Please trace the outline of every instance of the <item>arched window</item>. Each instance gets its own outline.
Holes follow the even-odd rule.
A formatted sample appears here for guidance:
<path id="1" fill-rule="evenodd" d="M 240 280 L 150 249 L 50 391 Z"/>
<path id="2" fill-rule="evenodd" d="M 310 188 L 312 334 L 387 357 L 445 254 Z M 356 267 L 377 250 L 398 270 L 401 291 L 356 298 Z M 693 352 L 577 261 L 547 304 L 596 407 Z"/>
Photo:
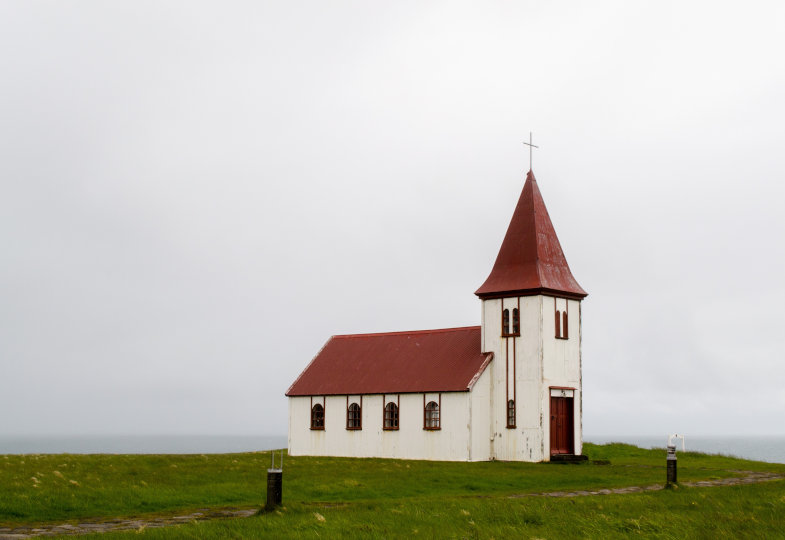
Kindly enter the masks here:
<path id="1" fill-rule="evenodd" d="M 507 403 L 507 428 L 514 428 L 516 425 L 516 414 L 515 401 L 510 399 Z"/>
<path id="2" fill-rule="evenodd" d="M 510 331 L 510 314 L 508 309 L 504 309 L 502 319 L 502 335 L 504 336 L 509 335 Z"/>
<path id="3" fill-rule="evenodd" d="M 519 308 L 513 308 L 512 313 L 512 333 L 515 335 L 520 335 L 520 325 Z"/>
<path id="4" fill-rule="evenodd" d="M 561 314 L 559 310 L 555 310 L 555 337 L 557 338 L 561 338 Z"/>
<path id="5" fill-rule="evenodd" d="M 324 430 L 324 408 L 321 404 L 317 404 L 313 405 L 311 412 L 311 429 L 316 430 Z"/>
<path id="6" fill-rule="evenodd" d="M 427 403 L 425 407 L 424 413 L 425 417 L 425 424 L 424 428 L 430 430 L 436 430 L 440 429 L 440 413 L 439 406 L 436 402 L 432 401 Z"/>
<path id="7" fill-rule="evenodd" d="M 398 407 L 394 402 L 390 402 L 386 404 L 384 411 L 384 430 L 395 430 L 399 429 L 399 412 Z"/>
<path id="8" fill-rule="evenodd" d="M 567 311 L 563 312 L 562 336 L 564 339 L 568 339 L 568 316 Z"/>
<path id="9" fill-rule="evenodd" d="M 361 407 L 356 402 L 350 404 L 347 409 L 347 422 L 346 429 L 351 430 L 358 430 L 362 428 L 361 419 Z"/>

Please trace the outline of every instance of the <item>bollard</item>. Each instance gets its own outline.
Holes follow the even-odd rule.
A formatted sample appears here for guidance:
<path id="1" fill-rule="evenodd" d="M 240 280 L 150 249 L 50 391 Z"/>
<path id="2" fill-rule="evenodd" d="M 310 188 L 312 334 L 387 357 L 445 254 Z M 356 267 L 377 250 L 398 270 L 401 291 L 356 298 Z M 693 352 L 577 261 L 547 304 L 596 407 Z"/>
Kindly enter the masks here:
<path id="1" fill-rule="evenodd" d="M 667 445 L 667 456 L 666 460 L 667 466 L 667 483 L 668 485 L 677 483 L 677 464 L 676 449 L 675 445 Z"/>
<path id="2" fill-rule="evenodd" d="M 266 509 L 271 510 L 282 504 L 282 474 L 283 452 L 281 450 L 280 464 L 280 468 L 275 468 L 274 452 L 271 452 L 271 468 L 268 469 L 267 474 L 267 496 Z"/>

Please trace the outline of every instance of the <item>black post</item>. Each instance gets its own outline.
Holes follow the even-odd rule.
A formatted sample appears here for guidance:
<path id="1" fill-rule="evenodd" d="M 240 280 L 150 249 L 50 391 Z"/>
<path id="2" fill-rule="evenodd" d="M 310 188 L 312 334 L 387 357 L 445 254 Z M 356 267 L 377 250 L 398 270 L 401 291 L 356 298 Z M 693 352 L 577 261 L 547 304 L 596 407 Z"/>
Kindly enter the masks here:
<path id="1" fill-rule="evenodd" d="M 667 445 L 667 456 L 666 460 L 667 466 L 667 483 L 668 485 L 677 483 L 677 464 L 676 449 L 675 445 Z"/>
<path id="2" fill-rule="evenodd" d="M 280 464 L 279 468 L 275 468 L 275 452 L 271 451 L 271 468 L 268 469 L 267 474 L 267 495 L 266 510 L 271 510 L 282 504 L 282 476 L 283 454 L 283 450 L 281 450 L 280 459 Z"/>
<path id="3" fill-rule="evenodd" d="M 267 476 L 267 498 L 266 509 L 271 511 L 274 507 L 282 505 L 282 469 L 268 469 Z"/>

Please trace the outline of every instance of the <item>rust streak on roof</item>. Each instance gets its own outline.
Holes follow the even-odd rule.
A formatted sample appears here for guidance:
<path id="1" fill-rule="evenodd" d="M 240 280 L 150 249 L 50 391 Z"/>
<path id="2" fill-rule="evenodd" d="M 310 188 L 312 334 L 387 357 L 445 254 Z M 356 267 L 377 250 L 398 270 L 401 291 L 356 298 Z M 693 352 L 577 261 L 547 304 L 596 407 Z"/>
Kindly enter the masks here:
<path id="1" fill-rule="evenodd" d="M 371 394 L 392 393 L 468 391 L 494 355 L 481 352 L 481 330 L 479 326 L 404 332 L 344 335 L 332 336 L 285 394 L 289 396 Z"/>
<path id="2" fill-rule="evenodd" d="M 481 298 L 542 294 L 581 299 L 587 295 L 574 278 L 568 265 L 533 173 L 530 169 L 527 175 L 524 186 L 493 268 L 489 276 L 475 294 Z"/>

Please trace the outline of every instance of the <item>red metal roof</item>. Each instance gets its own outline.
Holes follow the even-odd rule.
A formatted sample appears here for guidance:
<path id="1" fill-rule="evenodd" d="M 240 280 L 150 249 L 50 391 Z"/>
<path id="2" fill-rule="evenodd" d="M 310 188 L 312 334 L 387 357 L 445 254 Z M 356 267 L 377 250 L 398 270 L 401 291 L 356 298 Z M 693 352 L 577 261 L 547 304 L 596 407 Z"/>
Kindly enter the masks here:
<path id="1" fill-rule="evenodd" d="M 549 216 L 532 170 L 529 170 L 522 192 L 495 263 L 489 276 L 475 294 L 482 298 L 488 298 L 523 295 L 546 294 L 581 299 L 587 295 L 574 278 L 570 270 Z"/>
<path id="2" fill-rule="evenodd" d="M 493 357 L 492 353 L 481 353 L 481 330 L 479 326 L 470 327 L 404 332 L 332 336 L 285 394 L 289 396 L 367 394 L 421 392 L 468 391 Z"/>

